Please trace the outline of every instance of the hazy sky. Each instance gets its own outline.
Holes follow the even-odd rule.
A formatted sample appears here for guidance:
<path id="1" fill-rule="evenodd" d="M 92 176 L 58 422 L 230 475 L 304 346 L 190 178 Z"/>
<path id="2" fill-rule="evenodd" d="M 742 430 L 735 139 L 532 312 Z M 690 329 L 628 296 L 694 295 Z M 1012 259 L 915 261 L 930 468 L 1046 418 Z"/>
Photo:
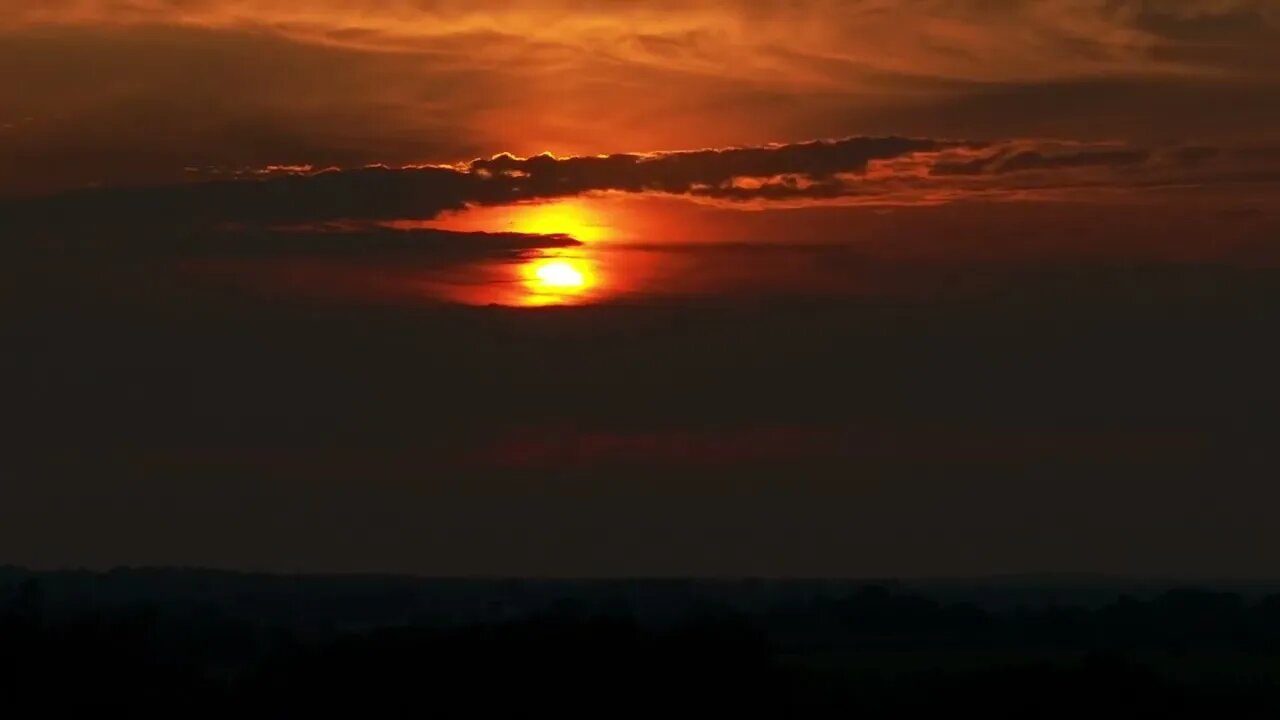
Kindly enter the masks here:
<path id="1" fill-rule="evenodd" d="M 0 545 L 38 564 L 157 562 L 284 568 L 576 574 L 867 574 L 1074 570 L 1262 573 L 1280 539 L 1263 509 L 1275 506 L 1259 447 L 1280 423 L 1269 323 L 1280 306 L 1280 5 L 1270 0 L 314 0 L 0 0 L 0 248 L 10 271 L 0 303 L 18 349 L 0 367 L 23 425 L 20 482 L 0 487 Z"/>
<path id="2" fill-rule="evenodd" d="M 1207 214 L 1227 218 L 1212 249 L 1159 227 L 1084 235 L 1067 254 L 1137 241 L 1156 255 L 1257 261 L 1258 243 L 1276 227 L 1275 186 L 1280 174 L 1280 71 L 1271 57 L 1280 38 L 1280 14 L 1264 0 L 938 2 L 911 0 L 748 2 L 366 2 L 19 0 L 0 9 L 0 79 L 9 90 L 0 118 L 0 193 L 14 198 L 82 191 L 44 201 L 34 219 L 92 216 L 94 223 L 179 220 L 187 225 L 432 221 L 447 229 L 587 234 L 617 241 L 778 241 L 777 224 L 759 214 L 746 221 L 647 200 L 660 196 L 731 210 L 850 206 L 836 218 L 787 224 L 787 233 L 821 241 L 886 243 L 886 233 L 854 238 L 841 228 L 868 224 L 868 212 L 895 212 L 914 228 L 939 215 L 912 209 L 965 202 L 1007 207 L 956 214 L 981 218 L 983 238 L 1016 233 L 1060 251 L 1062 202 L 1076 218 L 1183 213 L 1192 226 Z M 493 207 L 575 199 L 565 210 L 503 213 Z M 937 242 L 894 233 L 896 244 Z M 153 186 L 152 192 L 121 194 L 121 187 Z M 518 302 L 500 294 L 476 298 Z M 4 215 L 30 216 L 27 206 Z"/>
<path id="3" fill-rule="evenodd" d="M 338 0 L 9 0 L 0 11 L 0 78 L 7 96 L 0 113 L 0 189 L 14 194 L 88 185 L 169 181 L 281 165 L 343 166 L 451 163 L 499 153 L 568 155 L 712 148 L 864 135 L 899 135 L 997 141 L 1044 139 L 1164 146 L 1182 144 L 1246 146 L 1280 141 L 1280 72 L 1272 57 L 1280 35 L 1280 11 L 1268 0 L 1016 0 L 1009 2 L 910 0 L 833 0 L 648 2 Z"/>

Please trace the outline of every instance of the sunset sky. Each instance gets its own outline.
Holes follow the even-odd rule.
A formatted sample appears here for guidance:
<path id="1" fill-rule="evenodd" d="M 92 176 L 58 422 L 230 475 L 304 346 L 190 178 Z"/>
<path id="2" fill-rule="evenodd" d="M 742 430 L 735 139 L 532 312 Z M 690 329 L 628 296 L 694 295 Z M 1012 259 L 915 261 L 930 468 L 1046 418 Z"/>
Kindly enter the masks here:
<path id="1" fill-rule="evenodd" d="M 1280 294 L 1280 4 L 1269 0 L 211 0 L 3 0 L 0 15 L 0 232 L 11 273 L 5 312 L 24 348 L 10 361 L 35 453 L 5 504 L 44 508 L 0 536 L 41 564 L 183 562 L 256 567 L 513 573 L 924 573 L 1065 570 L 1256 572 L 1256 499 L 1217 506 L 1240 535 L 1215 536 L 1195 471 L 1254 456 L 1221 445 L 1273 426 L 1264 404 L 1273 377 L 1254 329 Z M 856 545 L 831 507 L 859 507 L 883 526 L 986 527 L 939 556 L 921 539 L 898 555 L 848 560 L 829 548 Z M 954 515 L 910 502 L 942 487 L 953 460 L 986 488 Z M 465 558 L 406 547 L 440 541 L 403 509 L 429 506 L 475 550 Z M 1120 506 L 1067 492 L 1073 473 L 1132 481 Z M 1044 521 L 1064 532 L 1011 550 L 1047 496 L 1083 515 Z M 1169 512 L 1143 519 L 1151 478 L 1178 468 Z M 71 527 L 151 527 L 89 552 Z M 327 541 L 387 513 L 394 531 L 335 550 Z M 244 504 L 257 539 L 223 545 L 219 527 Z M 619 526 L 618 561 L 583 550 L 596 527 Z M 289 542 L 261 555 L 282 515 L 306 515 Z M 585 491 L 559 474 L 569 465 L 607 485 L 616 474 L 622 489 Z M 1128 554 L 1106 550 L 1135 526 L 1157 538 Z M 725 536 L 723 552 L 685 557 L 676 538 L 702 543 Z M 645 482 L 648 462 L 669 463 L 685 481 Z M 718 536 L 713 506 L 749 494 Z M 748 483 L 733 480 L 763 454 L 776 472 Z M 887 484 L 862 499 L 853 478 L 869 473 Z M 1203 467 L 1165 451 L 1201 447 Z M 1178 533 L 1189 525 L 1215 540 L 1201 545 Z M 112 519 L 86 521 L 88 496 Z M 61 529 L 40 541 L 30 517 Z M 633 500 L 648 520 L 620 520 Z M 420 479 L 466 476 L 447 487 Z M 306 487 L 319 466 L 334 475 Z"/>

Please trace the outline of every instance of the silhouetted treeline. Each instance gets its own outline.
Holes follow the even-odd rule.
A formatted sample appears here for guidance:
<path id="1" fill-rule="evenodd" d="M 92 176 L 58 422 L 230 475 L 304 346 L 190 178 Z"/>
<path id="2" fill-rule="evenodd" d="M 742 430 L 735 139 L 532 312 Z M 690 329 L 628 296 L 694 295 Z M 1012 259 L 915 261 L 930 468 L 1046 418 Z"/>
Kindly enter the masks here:
<path id="1" fill-rule="evenodd" d="M 338 711 L 401 714 L 539 712 L 624 716 L 689 710 L 741 713 L 834 710 L 923 713 L 979 709 L 998 716 L 1061 717 L 1102 710 L 1140 717 L 1192 711 L 1238 718 L 1280 709 L 1280 594 L 1251 599 L 1214 589 L 1179 588 L 1144 599 L 1124 595 L 1100 606 L 1044 606 L 997 610 L 965 602 L 946 602 L 887 585 L 865 585 L 838 596 L 783 600 L 771 607 L 750 612 L 711 602 L 688 607 L 682 614 L 641 620 L 620 601 L 611 608 L 564 598 L 532 613 L 505 620 L 459 623 L 423 616 L 411 622 L 361 628 L 264 622 L 211 607 L 141 603 L 51 616 L 41 580 L 35 575 L 6 590 L 0 617 L 0 693 L 15 703 L 38 702 L 47 708 L 115 708 L 140 713 L 202 715 L 250 711 L 285 715 Z"/>

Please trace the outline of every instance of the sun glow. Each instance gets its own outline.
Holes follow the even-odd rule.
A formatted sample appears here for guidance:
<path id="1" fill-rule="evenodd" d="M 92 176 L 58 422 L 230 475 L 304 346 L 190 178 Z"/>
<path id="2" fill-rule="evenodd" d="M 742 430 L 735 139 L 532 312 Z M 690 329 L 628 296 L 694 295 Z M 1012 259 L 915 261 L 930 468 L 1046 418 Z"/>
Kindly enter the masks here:
<path id="1" fill-rule="evenodd" d="M 493 261 L 483 272 L 491 273 L 488 280 L 477 283 L 453 283 L 448 290 L 449 296 L 459 302 L 533 307 L 555 305 L 577 305 L 597 302 L 612 296 L 629 283 L 630 268 L 622 268 L 608 260 L 615 245 L 634 238 L 632 229 L 619 227 L 617 223 L 629 210 L 615 201 L 592 197 L 500 206 L 478 206 L 408 227 L 429 227 L 458 232 L 517 233 L 527 235 L 561 236 L 542 243 L 535 238 L 529 241 L 530 249 L 513 253 L 514 260 Z"/>
<path id="2" fill-rule="evenodd" d="M 611 234 L 609 227 L 597 213 L 579 200 L 565 200 L 556 202 L 515 206 L 510 223 L 510 231 L 533 234 L 563 234 L 585 243 L 595 242 L 609 239 Z"/>
<path id="3" fill-rule="evenodd" d="M 510 230 L 522 233 L 549 235 L 566 235 L 582 243 L 581 247 L 545 251 L 520 266 L 526 295 L 521 299 L 524 305 L 574 304 L 587 301 L 601 287 L 591 245 L 608 239 L 610 235 L 608 226 L 592 208 L 577 199 L 547 203 L 516 206 L 510 220 Z"/>

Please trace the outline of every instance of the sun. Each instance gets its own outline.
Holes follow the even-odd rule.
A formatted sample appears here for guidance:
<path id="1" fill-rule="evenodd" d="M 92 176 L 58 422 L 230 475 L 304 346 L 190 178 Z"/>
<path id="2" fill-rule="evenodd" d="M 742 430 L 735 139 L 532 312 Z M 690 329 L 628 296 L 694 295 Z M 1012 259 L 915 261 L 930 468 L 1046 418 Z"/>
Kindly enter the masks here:
<path id="1" fill-rule="evenodd" d="M 592 263 L 584 258 L 553 255 L 535 259 L 522 266 L 523 283 L 526 292 L 520 304 L 528 305 L 573 304 L 585 301 L 597 284 L 596 274 Z"/>
<path id="2" fill-rule="evenodd" d="M 586 283 L 586 279 L 582 271 L 574 266 L 571 262 L 563 260 L 552 260 L 534 265 L 534 274 L 541 284 L 549 288 L 559 288 L 570 289 L 583 287 Z"/>
<path id="3" fill-rule="evenodd" d="M 632 236 L 614 225 L 615 207 L 596 198 L 568 198 L 553 201 L 502 206 L 478 206 L 440 219 L 398 226 L 402 229 L 429 227 L 458 232 L 505 232 L 531 235 L 555 235 L 568 237 L 577 242 L 566 242 L 559 238 L 547 238 L 545 244 L 532 237 L 529 250 L 517 254 L 513 262 L 504 263 L 494 276 L 495 282 L 488 290 L 465 291 L 475 302 L 530 307 L 585 304 L 598 301 L 615 292 L 618 286 L 618 268 L 607 261 L 609 245 L 616 246 Z"/>
<path id="4" fill-rule="evenodd" d="M 609 228 L 600 216 L 582 201 L 572 199 L 546 203 L 515 206 L 509 228 L 515 232 L 544 235 L 567 235 L 583 244 L 575 248 L 549 249 L 524 262 L 520 269 L 526 294 L 520 302 L 527 305 L 578 304 L 600 291 L 592 245 L 610 238 Z"/>

